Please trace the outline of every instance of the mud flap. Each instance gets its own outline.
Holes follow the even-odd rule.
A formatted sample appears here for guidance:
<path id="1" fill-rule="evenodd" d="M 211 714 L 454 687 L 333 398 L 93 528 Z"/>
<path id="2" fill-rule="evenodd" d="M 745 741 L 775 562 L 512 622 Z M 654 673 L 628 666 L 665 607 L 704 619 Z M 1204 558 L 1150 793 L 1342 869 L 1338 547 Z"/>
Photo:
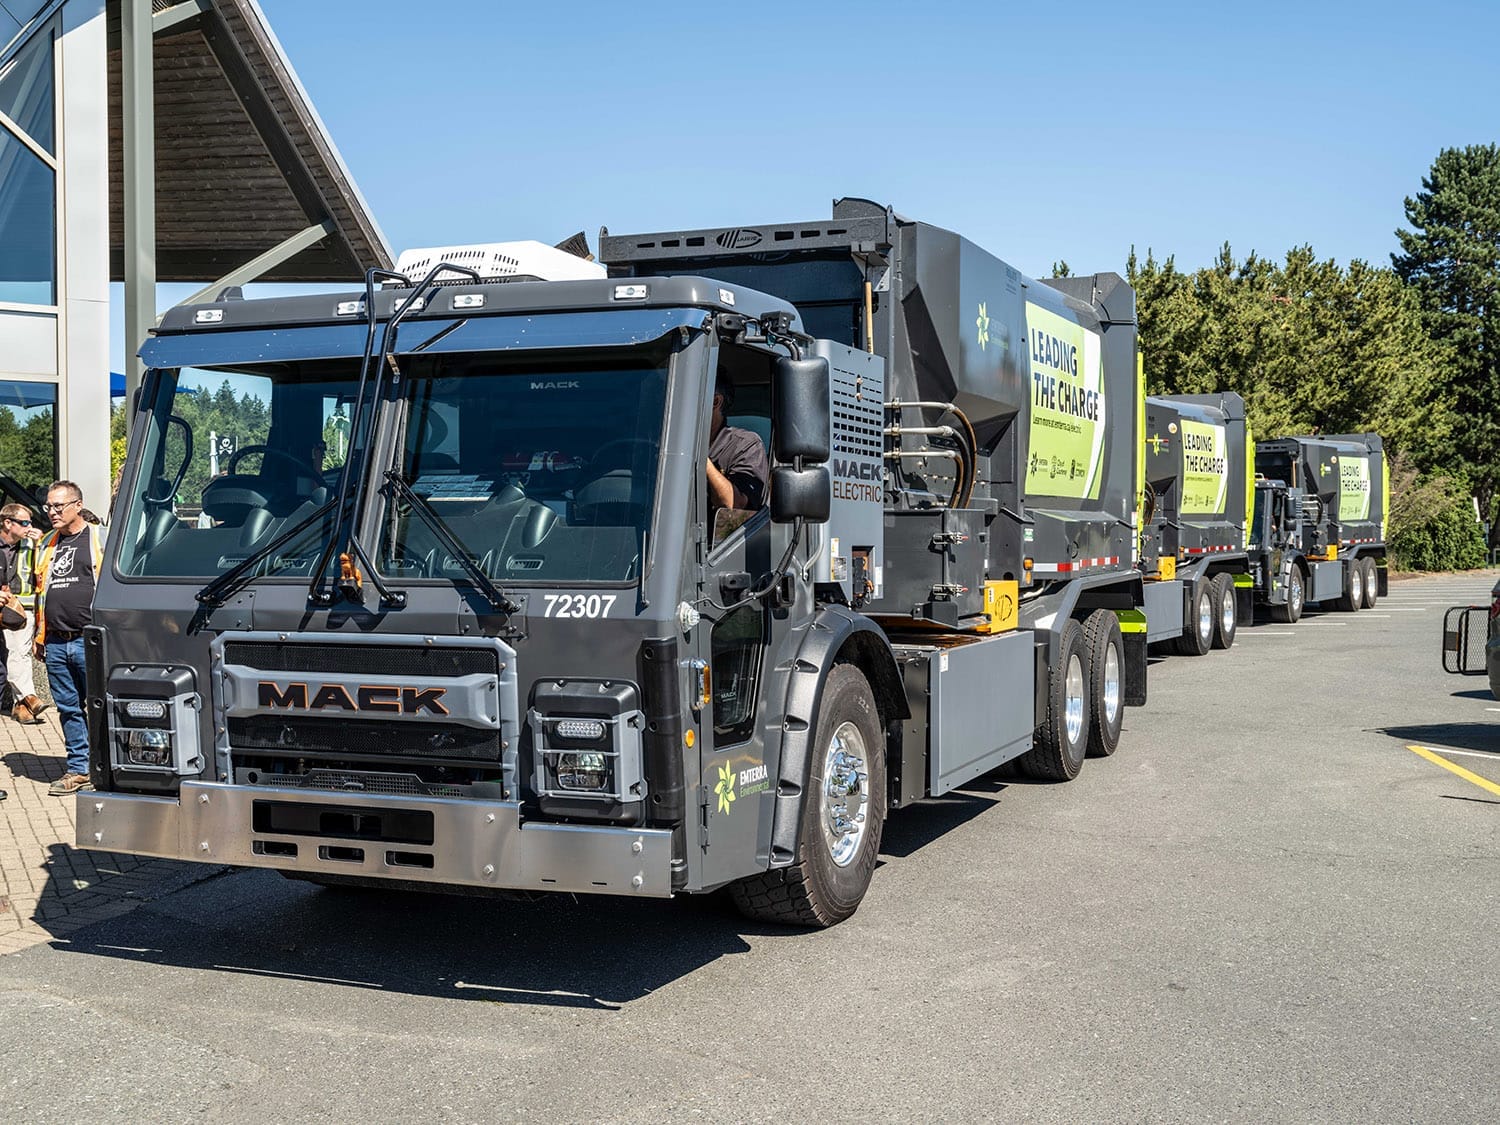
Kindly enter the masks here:
<path id="1" fill-rule="evenodd" d="M 1245 624 L 1251 624 L 1254 620 L 1255 592 L 1253 576 L 1249 574 L 1234 574 L 1233 579 L 1236 601 L 1236 612 L 1238 621 Z"/>
<path id="2" fill-rule="evenodd" d="M 1125 667 L 1124 686 L 1126 706 L 1141 706 L 1147 703 L 1147 616 L 1140 610 L 1116 610 L 1124 645 Z"/>

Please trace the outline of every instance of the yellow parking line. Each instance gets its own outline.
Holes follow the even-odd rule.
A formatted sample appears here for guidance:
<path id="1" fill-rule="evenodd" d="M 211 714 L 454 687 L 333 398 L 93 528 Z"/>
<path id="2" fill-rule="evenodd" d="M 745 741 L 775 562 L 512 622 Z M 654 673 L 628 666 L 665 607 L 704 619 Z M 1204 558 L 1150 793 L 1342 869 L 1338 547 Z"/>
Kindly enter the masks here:
<path id="1" fill-rule="evenodd" d="M 1500 797 L 1500 785 L 1463 768 L 1425 747 L 1414 745 L 1407 745 L 1409 750 L 1464 779 L 1495 795 Z"/>

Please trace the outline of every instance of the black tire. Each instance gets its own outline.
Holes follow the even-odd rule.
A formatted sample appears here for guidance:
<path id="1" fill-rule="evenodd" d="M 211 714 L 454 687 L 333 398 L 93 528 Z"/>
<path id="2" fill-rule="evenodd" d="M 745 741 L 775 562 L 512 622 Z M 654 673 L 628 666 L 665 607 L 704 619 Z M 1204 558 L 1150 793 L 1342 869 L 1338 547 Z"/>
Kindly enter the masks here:
<path id="1" fill-rule="evenodd" d="M 1237 633 L 1238 623 L 1238 613 L 1236 595 L 1232 574 L 1222 573 L 1213 578 L 1211 582 L 1212 597 L 1215 608 L 1215 619 L 1213 645 L 1215 649 L 1227 650 L 1232 647 Z"/>
<path id="2" fill-rule="evenodd" d="M 1125 661 L 1123 640 L 1116 615 L 1108 610 L 1097 610 L 1086 619 L 1084 626 L 1084 647 L 1088 657 L 1088 671 L 1091 707 L 1087 751 L 1087 757 L 1108 757 L 1117 750 L 1123 725 Z"/>
<path id="3" fill-rule="evenodd" d="M 1357 559 L 1352 559 L 1345 568 L 1345 591 L 1337 601 L 1338 610 L 1345 612 L 1357 612 L 1363 608 L 1363 574 Z"/>
<path id="4" fill-rule="evenodd" d="M 1035 735 L 1032 749 L 1016 760 L 1025 775 L 1038 780 L 1067 781 L 1077 776 L 1087 754 L 1090 712 L 1088 662 L 1083 629 L 1076 620 L 1069 620 L 1063 629 L 1049 669 L 1048 708 L 1045 720 Z M 1068 715 L 1070 698 L 1074 702 L 1072 723 Z"/>
<path id="5" fill-rule="evenodd" d="M 852 916 L 867 891 L 877 859 L 886 811 L 885 737 L 871 689 L 863 674 L 851 664 L 834 665 L 825 683 L 800 816 L 797 862 L 741 880 L 730 887 L 735 906 L 748 917 L 773 923 L 825 928 Z M 827 786 L 836 754 L 850 755 L 855 737 L 862 743 L 859 768 L 847 765 L 843 779 L 849 784 L 849 769 L 857 770 L 856 791 L 841 793 L 847 813 L 850 797 L 863 798 L 864 827 L 848 856 L 836 858 L 834 848 L 851 833 L 839 834 L 832 828 L 825 801 L 834 799 Z M 841 749 L 834 749 L 837 734 Z"/>
<path id="6" fill-rule="evenodd" d="M 1184 633 L 1175 640 L 1174 648 L 1178 654 L 1190 656 L 1201 656 L 1207 654 L 1212 647 L 1216 629 L 1214 623 L 1216 611 L 1211 581 L 1201 580 L 1194 584 L 1188 618 L 1184 625 Z"/>
<path id="7" fill-rule="evenodd" d="M 1294 565 L 1289 576 L 1286 601 L 1282 604 L 1270 606 L 1270 612 L 1273 620 L 1280 623 L 1295 623 L 1300 619 L 1304 605 L 1304 583 L 1300 568 Z"/>
<path id="8" fill-rule="evenodd" d="M 1378 584 L 1377 569 L 1375 561 L 1372 557 L 1367 557 L 1359 561 L 1364 577 L 1364 595 L 1363 606 L 1367 609 L 1376 607 L 1378 599 Z"/>

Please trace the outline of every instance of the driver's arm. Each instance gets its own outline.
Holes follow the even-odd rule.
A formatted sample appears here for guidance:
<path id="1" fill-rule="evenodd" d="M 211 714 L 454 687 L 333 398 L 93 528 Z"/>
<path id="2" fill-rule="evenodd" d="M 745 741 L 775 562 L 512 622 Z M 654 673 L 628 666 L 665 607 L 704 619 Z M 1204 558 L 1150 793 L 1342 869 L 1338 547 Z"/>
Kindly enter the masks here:
<path id="1" fill-rule="evenodd" d="M 716 507 L 741 509 L 746 507 L 748 503 L 744 493 L 739 490 L 728 477 L 723 474 L 710 458 L 707 462 L 707 482 L 712 506 Z"/>

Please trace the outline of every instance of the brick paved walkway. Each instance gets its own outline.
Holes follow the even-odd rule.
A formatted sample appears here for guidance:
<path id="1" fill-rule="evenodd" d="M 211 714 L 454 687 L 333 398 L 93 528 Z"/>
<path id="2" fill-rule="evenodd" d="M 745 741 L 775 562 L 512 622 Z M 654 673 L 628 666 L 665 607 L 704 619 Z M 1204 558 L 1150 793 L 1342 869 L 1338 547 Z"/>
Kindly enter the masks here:
<path id="1" fill-rule="evenodd" d="M 0 955 L 69 935 L 84 926 L 124 913 L 146 900 L 217 873 L 218 868 L 84 850 L 73 847 L 76 797 L 50 797 L 46 789 L 64 770 L 63 745 L 55 708 L 46 711 L 44 724 L 23 726 L 0 715 L 0 787 L 9 791 L 9 799 L 0 803 Z"/>

